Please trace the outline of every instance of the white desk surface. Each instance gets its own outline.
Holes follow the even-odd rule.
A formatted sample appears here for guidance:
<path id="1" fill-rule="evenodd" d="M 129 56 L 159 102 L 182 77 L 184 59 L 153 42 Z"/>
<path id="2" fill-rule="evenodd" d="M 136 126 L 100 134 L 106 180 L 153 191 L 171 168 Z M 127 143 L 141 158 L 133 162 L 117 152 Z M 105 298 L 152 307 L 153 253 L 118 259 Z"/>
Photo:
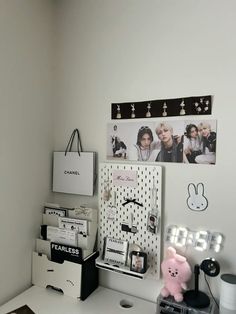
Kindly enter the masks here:
<path id="1" fill-rule="evenodd" d="M 37 314 L 155 314 L 156 310 L 156 304 L 109 289 L 101 287 L 97 289 L 84 301 L 80 301 L 64 295 L 50 289 L 41 288 L 33 285 L 32 287 L 0 307 L 0 314 L 5 314 L 17 308 L 26 304 Z M 134 304 L 132 308 L 124 308 L 120 306 L 120 300 L 126 300 Z"/>

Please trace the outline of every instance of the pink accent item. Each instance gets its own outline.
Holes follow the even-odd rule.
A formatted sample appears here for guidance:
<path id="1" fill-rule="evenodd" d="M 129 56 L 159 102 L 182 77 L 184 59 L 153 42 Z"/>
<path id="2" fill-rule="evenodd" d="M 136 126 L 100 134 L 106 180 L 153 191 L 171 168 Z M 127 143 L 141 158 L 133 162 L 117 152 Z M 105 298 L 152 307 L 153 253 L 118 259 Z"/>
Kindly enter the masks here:
<path id="1" fill-rule="evenodd" d="M 183 302 L 183 290 L 186 290 L 187 287 L 186 282 L 190 279 L 192 274 L 190 266 L 187 261 L 185 257 L 177 254 L 175 249 L 170 246 L 167 250 L 167 258 L 163 261 L 161 265 L 161 269 L 163 274 L 164 282 L 164 286 L 161 291 L 161 295 L 164 297 L 168 297 L 169 295 L 173 296 L 176 302 Z"/>

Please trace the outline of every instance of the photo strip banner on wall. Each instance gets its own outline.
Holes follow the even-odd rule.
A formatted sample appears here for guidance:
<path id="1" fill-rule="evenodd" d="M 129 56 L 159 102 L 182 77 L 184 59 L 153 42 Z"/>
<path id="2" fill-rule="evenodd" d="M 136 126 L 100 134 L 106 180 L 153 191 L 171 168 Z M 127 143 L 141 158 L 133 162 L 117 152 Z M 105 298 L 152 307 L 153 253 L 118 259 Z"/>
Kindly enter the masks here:
<path id="1" fill-rule="evenodd" d="M 206 96 L 197 96 L 181 98 L 171 99 L 155 100 L 135 102 L 115 103 L 111 103 L 111 119 L 130 119 L 145 118 L 178 116 L 191 115 L 210 115 L 212 112 L 212 98 L 211 94 Z"/>
<path id="2" fill-rule="evenodd" d="M 217 124 L 216 120 L 204 120 L 158 121 L 149 122 L 131 122 L 109 123 L 107 129 L 107 159 L 140 161 L 151 162 L 172 162 L 183 163 L 206 164 L 216 164 L 216 150 Z"/>

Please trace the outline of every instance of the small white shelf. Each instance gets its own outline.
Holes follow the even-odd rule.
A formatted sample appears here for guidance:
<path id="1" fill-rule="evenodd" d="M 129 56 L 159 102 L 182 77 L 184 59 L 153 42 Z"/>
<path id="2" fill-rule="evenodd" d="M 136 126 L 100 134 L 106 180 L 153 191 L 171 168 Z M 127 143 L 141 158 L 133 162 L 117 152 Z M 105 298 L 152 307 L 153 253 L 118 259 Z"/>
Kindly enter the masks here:
<path id="1" fill-rule="evenodd" d="M 106 262 L 102 259 L 99 256 L 96 260 L 96 266 L 101 269 L 106 270 L 123 274 L 130 276 L 134 278 L 143 279 L 147 276 L 149 268 L 147 270 L 145 273 L 140 273 L 132 271 L 126 266 L 110 264 Z"/>

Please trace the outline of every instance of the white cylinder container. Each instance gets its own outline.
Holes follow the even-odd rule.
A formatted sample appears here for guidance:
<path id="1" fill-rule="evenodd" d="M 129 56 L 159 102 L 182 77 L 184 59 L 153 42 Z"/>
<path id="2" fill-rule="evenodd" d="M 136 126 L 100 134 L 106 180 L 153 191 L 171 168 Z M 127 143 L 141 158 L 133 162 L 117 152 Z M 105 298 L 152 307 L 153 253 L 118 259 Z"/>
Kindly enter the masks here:
<path id="1" fill-rule="evenodd" d="M 221 277 L 220 297 L 220 313 L 223 314 L 231 314 L 236 313 L 236 275 L 230 274 L 222 274 Z"/>

